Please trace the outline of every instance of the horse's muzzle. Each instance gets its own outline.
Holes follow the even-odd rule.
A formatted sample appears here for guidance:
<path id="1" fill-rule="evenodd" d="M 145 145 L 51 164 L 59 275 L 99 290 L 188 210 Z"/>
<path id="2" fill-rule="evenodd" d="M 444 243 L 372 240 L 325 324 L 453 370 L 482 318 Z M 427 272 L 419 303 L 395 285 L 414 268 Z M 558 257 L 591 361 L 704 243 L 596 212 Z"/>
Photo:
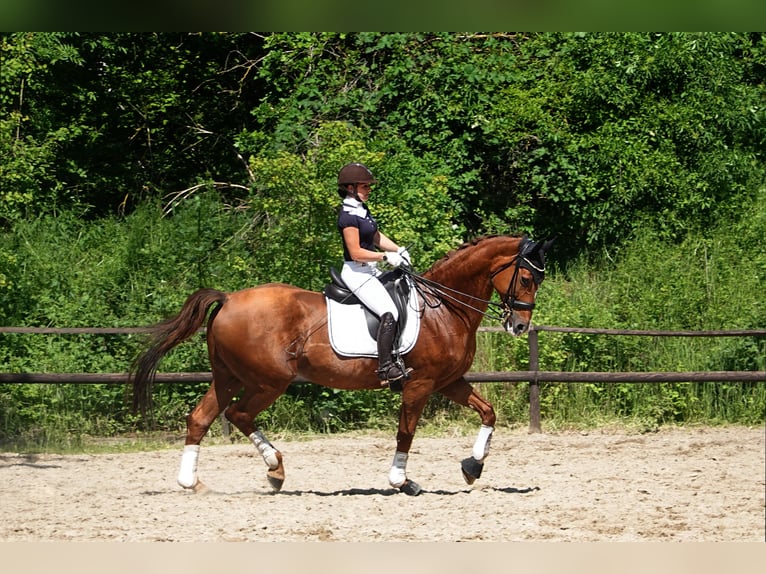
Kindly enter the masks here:
<path id="1" fill-rule="evenodd" d="M 519 336 L 523 334 L 528 330 L 529 326 L 529 322 L 520 319 L 516 317 L 512 314 L 506 318 L 503 323 L 503 326 L 505 330 L 514 336 Z"/>

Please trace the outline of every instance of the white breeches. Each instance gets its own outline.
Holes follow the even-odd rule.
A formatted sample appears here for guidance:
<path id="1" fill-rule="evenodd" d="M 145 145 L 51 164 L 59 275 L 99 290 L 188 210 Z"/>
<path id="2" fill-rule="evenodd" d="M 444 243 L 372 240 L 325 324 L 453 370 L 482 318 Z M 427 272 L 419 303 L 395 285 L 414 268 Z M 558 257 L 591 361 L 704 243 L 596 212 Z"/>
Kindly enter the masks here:
<path id="1" fill-rule="evenodd" d="M 398 318 L 398 311 L 392 299 L 381 282 L 376 278 L 381 274 L 375 263 L 362 263 L 350 261 L 345 261 L 341 271 L 341 278 L 362 303 L 380 317 L 387 312 L 392 314 L 396 321 Z"/>

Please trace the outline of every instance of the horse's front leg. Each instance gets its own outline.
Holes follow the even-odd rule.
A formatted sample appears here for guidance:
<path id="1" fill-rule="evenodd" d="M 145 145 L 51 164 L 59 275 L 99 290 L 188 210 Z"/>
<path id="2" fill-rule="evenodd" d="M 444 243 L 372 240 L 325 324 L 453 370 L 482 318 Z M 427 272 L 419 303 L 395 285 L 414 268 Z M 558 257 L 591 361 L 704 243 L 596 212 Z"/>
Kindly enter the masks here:
<path id="1" fill-rule="evenodd" d="M 419 391 L 420 384 L 415 381 L 410 381 L 405 386 L 402 398 L 397 436 L 397 447 L 389 474 L 389 484 L 403 492 L 409 495 L 419 495 L 422 489 L 418 484 L 406 477 L 406 466 L 409 453 L 419 419 L 428 400 L 429 393 Z"/>
<path id="2" fill-rule="evenodd" d="M 472 456 L 463 460 L 461 464 L 463 476 L 467 484 L 473 484 L 481 475 L 486 457 L 489 453 L 490 443 L 496 420 L 496 416 L 492 405 L 476 392 L 465 379 L 461 378 L 440 390 L 442 394 L 457 403 L 470 408 L 479 413 L 482 424 L 472 449 Z"/>

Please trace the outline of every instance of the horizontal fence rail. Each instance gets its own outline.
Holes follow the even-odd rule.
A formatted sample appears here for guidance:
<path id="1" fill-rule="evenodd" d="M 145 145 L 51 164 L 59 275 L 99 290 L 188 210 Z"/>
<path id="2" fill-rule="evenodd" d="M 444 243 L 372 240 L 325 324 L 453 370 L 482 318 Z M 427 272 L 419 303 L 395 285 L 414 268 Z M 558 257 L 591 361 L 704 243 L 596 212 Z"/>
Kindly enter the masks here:
<path id="1" fill-rule="evenodd" d="M 593 382 L 618 383 L 628 382 L 635 383 L 668 382 L 739 382 L 766 381 L 766 371 L 722 371 L 682 372 L 581 372 L 539 371 L 499 371 L 497 372 L 468 372 L 463 377 L 471 383 L 510 382 Z M 0 373 L 0 384 L 11 383 L 67 384 L 126 384 L 129 376 L 125 373 Z M 156 373 L 155 383 L 193 383 L 212 382 L 212 372 L 177 372 L 175 373 Z M 293 383 L 308 383 L 312 381 L 297 377 Z"/>
<path id="2" fill-rule="evenodd" d="M 107 328 L 93 327 L 67 328 L 33 327 L 0 327 L 0 333 L 35 334 L 55 334 L 59 335 L 66 334 L 111 334 L 115 335 L 138 334 L 145 334 L 151 332 L 150 328 L 144 327 Z M 204 328 L 199 330 L 204 333 Z"/>
<path id="3" fill-rule="evenodd" d="M 613 372 L 580 372 L 542 371 L 537 368 L 539 364 L 538 332 L 554 332 L 593 335 L 665 337 L 766 337 L 766 330 L 728 330 L 682 331 L 610 329 L 545 326 L 532 326 L 528 334 L 528 341 L 530 352 L 529 371 L 470 372 L 465 374 L 465 379 L 471 383 L 508 382 L 530 382 L 530 432 L 541 433 L 539 390 L 539 382 L 593 382 L 616 383 L 687 382 L 766 382 L 766 371 Z M 14 383 L 27 384 L 123 384 L 128 382 L 128 373 L 0 373 L 0 384 Z M 122 335 L 145 334 L 152 332 L 148 327 L 99 328 L 95 327 L 62 328 L 42 327 L 0 327 L 0 334 L 104 335 Z M 212 381 L 212 372 L 185 372 L 181 373 L 156 373 L 155 383 L 200 383 Z M 502 327 L 480 327 L 479 332 L 506 332 Z M 294 383 L 309 383 L 306 379 L 296 378 Z"/>
<path id="4" fill-rule="evenodd" d="M 683 330 L 679 331 L 661 330 L 645 330 L 621 329 L 566 327 L 552 326 L 538 326 L 532 325 L 529 332 L 552 332 L 573 333 L 597 335 L 642 336 L 677 337 L 713 337 L 730 336 L 735 337 L 750 336 L 761 337 L 766 336 L 766 330 L 702 330 L 696 331 Z M 505 332 L 504 327 L 479 327 L 479 331 L 488 332 Z"/>
<path id="5" fill-rule="evenodd" d="M 530 332 L 537 331 L 606 335 L 656 336 L 689 337 L 730 336 L 754 336 L 759 337 L 766 336 L 766 330 L 710 330 L 688 331 L 648 330 L 614 329 L 546 326 L 534 326 L 530 326 Z M 56 334 L 60 335 L 69 334 L 111 334 L 115 335 L 138 334 L 147 334 L 151 332 L 151 327 L 77 327 L 62 328 L 48 327 L 14 327 L 0 326 L 0 333 L 17 334 Z M 503 327 L 482 326 L 477 330 L 481 332 L 506 332 Z M 198 333 L 203 333 L 207 330 L 201 327 Z"/>

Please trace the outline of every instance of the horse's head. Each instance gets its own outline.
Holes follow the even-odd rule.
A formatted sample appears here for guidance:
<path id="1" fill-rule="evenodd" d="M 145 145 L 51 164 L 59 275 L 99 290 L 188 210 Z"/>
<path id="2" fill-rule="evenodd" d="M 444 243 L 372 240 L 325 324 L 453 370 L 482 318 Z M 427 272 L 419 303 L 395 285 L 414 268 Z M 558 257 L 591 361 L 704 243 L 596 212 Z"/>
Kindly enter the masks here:
<path id="1" fill-rule="evenodd" d="M 535 299 L 537 291 L 545 276 L 545 254 L 553 243 L 553 239 L 541 243 L 533 242 L 525 236 L 520 239 L 517 255 L 509 262 L 503 263 L 500 267 L 492 272 L 491 279 L 493 286 L 501 296 L 504 313 L 503 325 L 506 330 L 515 336 L 519 336 L 528 330 L 535 305 Z"/>

